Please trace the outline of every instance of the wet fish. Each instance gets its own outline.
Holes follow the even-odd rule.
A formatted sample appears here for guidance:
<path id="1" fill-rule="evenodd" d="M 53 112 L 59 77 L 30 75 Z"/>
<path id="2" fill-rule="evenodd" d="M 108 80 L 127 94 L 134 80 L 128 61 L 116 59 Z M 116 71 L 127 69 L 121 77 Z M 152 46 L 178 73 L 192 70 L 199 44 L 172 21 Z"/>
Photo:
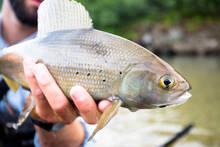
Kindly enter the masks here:
<path id="1" fill-rule="evenodd" d="M 191 97 L 189 83 L 167 63 L 148 50 L 133 42 L 121 37 L 105 32 L 97 30 L 93 28 L 92 20 L 83 5 L 75 1 L 61 0 L 45 0 L 38 9 L 38 33 L 35 39 L 7 48 L 0 52 L 0 72 L 10 87 L 16 91 L 19 84 L 28 89 L 28 85 L 24 75 L 22 63 L 23 59 L 31 56 L 37 62 L 44 63 L 66 96 L 71 100 L 69 93 L 71 87 L 78 85 L 83 86 L 92 96 L 97 101 L 107 99 L 112 101 L 112 105 L 103 113 L 96 129 L 90 139 L 94 136 L 96 132 L 105 126 L 113 116 L 120 106 L 125 107 L 133 111 L 140 109 L 146 109 L 161 108 L 181 104 Z M 28 103 L 29 107 L 25 108 L 19 120 L 18 124 L 13 124 L 12 127 L 17 128 L 22 123 L 35 105 Z"/>

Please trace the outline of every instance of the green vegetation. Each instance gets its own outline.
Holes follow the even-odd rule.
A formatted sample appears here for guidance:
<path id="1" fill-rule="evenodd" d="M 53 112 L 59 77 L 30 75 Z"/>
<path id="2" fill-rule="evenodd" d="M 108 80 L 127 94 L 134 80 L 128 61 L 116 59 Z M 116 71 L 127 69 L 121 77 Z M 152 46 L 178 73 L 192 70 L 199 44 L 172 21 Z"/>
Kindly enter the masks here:
<path id="1" fill-rule="evenodd" d="M 180 23 L 184 20 L 186 20 L 190 23 L 187 26 L 189 30 L 194 30 L 199 23 L 204 21 L 202 20 L 207 20 L 216 21 L 216 17 L 219 23 L 219 18 L 220 10 L 220 0 L 165 0 L 167 1 L 161 0 L 76 0 L 83 4 L 88 9 L 93 20 L 94 24 L 96 28 L 117 34 L 122 34 L 128 38 L 134 38 L 137 34 L 128 31 L 128 28 L 134 24 L 139 24 L 137 25 L 155 22 L 163 22 L 166 26 L 170 26 L 174 24 Z M 1 5 L 2 0 L 0 0 Z"/>
<path id="2" fill-rule="evenodd" d="M 220 13 L 220 0 L 211 0 L 213 1 L 205 0 L 168 0 L 164 1 L 160 0 L 77 0 L 84 4 L 89 11 L 92 18 L 93 18 L 94 24 L 96 28 L 118 34 L 125 34 L 126 32 L 126 37 L 131 38 L 135 36 L 136 34 L 132 32 L 127 32 L 128 29 L 124 28 L 135 24 L 145 24 L 150 22 L 161 21 L 166 25 L 170 26 L 174 24 L 182 22 L 184 20 L 189 20 L 190 22 L 187 27 L 189 27 L 189 30 L 194 30 L 197 24 L 203 20 L 204 18 L 208 18 L 212 20 L 218 18 Z"/>
<path id="3" fill-rule="evenodd" d="M 197 1 L 189 0 L 168 0 L 164 1 L 160 0 L 100 0 L 77 0 L 84 4 L 89 11 L 94 20 L 96 26 L 100 28 L 100 27 L 105 28 L 111 26 L 121 26 L 121 24 L 129 24 L 134 21 L 141 19 L 146 19 L 151 21 L 160 20 L 173 21 L 177 22 L 185 18 L 199 17 L 203 18 L 204 17 L 218 17 L 220 13 L 220 0 L 214 0 L 211 1 L 207 0 L 195 0 Z"/>

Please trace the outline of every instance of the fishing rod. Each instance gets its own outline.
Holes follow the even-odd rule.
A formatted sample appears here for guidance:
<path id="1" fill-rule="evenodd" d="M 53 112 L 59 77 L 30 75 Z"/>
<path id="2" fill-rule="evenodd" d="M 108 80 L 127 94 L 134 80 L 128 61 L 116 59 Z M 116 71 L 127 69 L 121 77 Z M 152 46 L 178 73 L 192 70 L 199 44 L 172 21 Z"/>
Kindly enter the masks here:
<path id="1" fill-rule="evenodd" d="M 169 147 L 184 136 L 188 134 L 190 130 L 195 126 L 193 125 L 195 124 L 191 123 L 189 124 L 185 127 L 179 132 L 174 135 L 171 139 L 164 144 L 158 147 Z"/>

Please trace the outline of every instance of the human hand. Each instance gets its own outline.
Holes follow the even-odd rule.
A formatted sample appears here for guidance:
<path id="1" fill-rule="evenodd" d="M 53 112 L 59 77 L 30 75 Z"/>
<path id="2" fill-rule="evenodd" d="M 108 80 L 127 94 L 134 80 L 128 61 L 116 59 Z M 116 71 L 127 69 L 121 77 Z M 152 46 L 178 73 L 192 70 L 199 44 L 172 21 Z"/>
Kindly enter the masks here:
<path id="1" fill-rule="evenodd" d="M 25 59 L 23 63 L 24 68 L 24 72 L 36 104 L 36 113 L 42 120 L 53 123 L 61 122 L 64 123 L 70 123 L 74 121 L 78 116 L 78 115 L 74 110 L 72 106 L 69 102 L 67 98 L 63 93 L 47 69 L 46 66 L 40 63 L 36 64 L 32 59 Z M 71 89 L 70 94 L 73 101 L 78 109 L 80 114 L 85 121 L 90 124 L 95 124 L 99 120 L 101 112 L 105 110 L 111 103 L 111 101 L 103 100 L 97 105 L 89 94 L 82 86 L 76 86 Z"/>

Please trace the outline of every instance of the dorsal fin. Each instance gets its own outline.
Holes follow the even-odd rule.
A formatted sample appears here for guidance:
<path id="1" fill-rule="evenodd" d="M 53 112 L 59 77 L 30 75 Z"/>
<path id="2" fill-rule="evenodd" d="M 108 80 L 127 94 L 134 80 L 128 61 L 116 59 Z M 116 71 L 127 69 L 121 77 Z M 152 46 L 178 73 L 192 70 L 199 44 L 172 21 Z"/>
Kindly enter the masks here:
<path id="1" fill-rule="evenodd" d="M 82 29 L 88 29 L 93 27 L 92 23 L 92 19 L 90 17 L 88 12 L 83 5 L 79 3 L 74 0 L 44 0 L 41 4 L 38 10 L 38 37 L 50 32 L 63 30 Z"/>

